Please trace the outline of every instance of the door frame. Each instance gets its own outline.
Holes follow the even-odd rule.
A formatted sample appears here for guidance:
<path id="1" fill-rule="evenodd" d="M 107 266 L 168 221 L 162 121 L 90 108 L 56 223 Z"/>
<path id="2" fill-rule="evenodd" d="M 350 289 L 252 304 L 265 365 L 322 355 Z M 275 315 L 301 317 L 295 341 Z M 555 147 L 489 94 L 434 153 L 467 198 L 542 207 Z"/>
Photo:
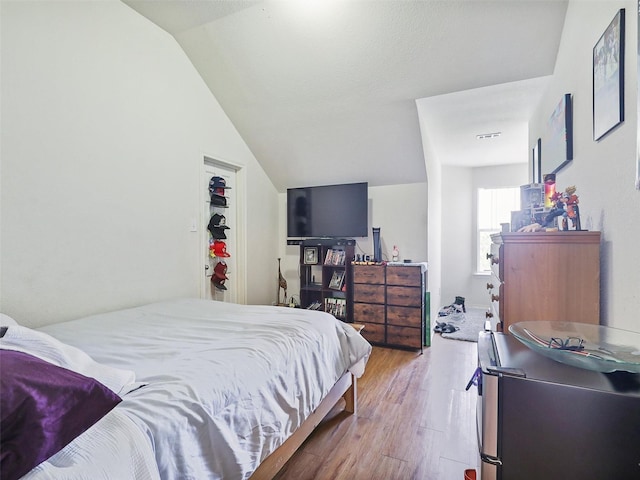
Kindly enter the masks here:
<path id="1" fill-rule="evenodd" d="M 209 245 L 205 241 L 208 224 L 204 224 L 204 220 L 209 214 L 209 210 L 205 210 L 209 198 L 208 193 L 202 187 L 205 183 L 206 167 L 219 167 L 233 172 L 235 176 L 234 195 L 234 201 L 236 205 L 236 218 L 235 245 L 233 249 L 236 263 L 236 302 L 240 304 L 247 304 L 247 249 L 246 178 L 246 171 L 245 166 L 207 154 L 202 154 L 199 163 L 199 181 L 198 185 L 200 204 L 199 208 L 200 228 L 198 258 L 199 292 L 201 298 L 207 298 L 205 294 L 207 288 L 211 288 L 207 285 L 206 276 L 203 271 L 203 252 L 208 251 Z"/>

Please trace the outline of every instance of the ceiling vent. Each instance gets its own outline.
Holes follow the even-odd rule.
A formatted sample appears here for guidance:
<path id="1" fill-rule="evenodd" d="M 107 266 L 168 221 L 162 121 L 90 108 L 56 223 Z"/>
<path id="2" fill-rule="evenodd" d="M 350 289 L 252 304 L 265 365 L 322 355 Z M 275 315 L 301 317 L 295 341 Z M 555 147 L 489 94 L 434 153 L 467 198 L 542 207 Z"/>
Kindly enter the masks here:
<path id="1" fill-rule="evenodd" d="M 493 133 L 489 133 L 476 135 L 476 137 L 478 140 L 487 139 L 496 138 L 501 136 L 501 132 L 495 132 Z"/>

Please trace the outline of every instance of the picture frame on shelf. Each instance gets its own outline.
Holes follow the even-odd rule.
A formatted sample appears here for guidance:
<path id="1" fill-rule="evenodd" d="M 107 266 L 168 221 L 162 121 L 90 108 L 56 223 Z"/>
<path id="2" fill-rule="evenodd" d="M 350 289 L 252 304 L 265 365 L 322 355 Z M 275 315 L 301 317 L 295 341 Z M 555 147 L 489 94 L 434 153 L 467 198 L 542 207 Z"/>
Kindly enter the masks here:
<path id="1" fill-rule="evenodd" d="M 620 124 L 624 121 L 624 61 L 625 39 L 625 8 L 618 11 L 593 48 L 593 141 L 599 141 Z"/>
<path id="2" fill-rule="evenodd" d="M 304 250 L 304 264 L 309 265 L 314 265 L 318 263 L 318 248 L 316 247 L 305 247 Z"/>
<path id="3" fill-rule="evenodd" d="M 343 280 L 344 282 L 345 271 L 343 270 L 336 270 L 335 272 L 334 270 L 332 277 L 328 286 L 328 288 L 332 289 L 339 290 L 342 288 Z"/>

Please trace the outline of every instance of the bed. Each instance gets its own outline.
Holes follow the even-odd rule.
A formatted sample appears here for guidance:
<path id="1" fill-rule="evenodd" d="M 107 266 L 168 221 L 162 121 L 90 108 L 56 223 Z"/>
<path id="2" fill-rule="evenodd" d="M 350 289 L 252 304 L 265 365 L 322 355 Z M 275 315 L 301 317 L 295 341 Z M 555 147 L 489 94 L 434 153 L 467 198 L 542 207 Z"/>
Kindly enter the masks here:
<path id="1" fill-rule="evenodd" d="M 181 299 L 87 317 L 34 330 L 13 326 L 14 333 L 21 329 L 24 336 L 44 336 L 68 349 L 76 349 L 98 365 L 119 373 L 123 377 L 112 389 L 121 399 L 101 419 L 57 453 L 26 475 L 29 480 L 56 478 L 127 478 L 113 475 L 108 466 L 125 463 L 138 469 L 128 478 L 196 479 L 259 479 L 272 477 L 335 403 L 344 395 L 348 410 L 355 411 L 355 379 L 363 374 L 371 347 L 352 327 L 323 312 L 268 306 L 247 306 L 199 299 Z M 126 456 L 121 462 L 107 457 L 102 467 L 92 456 L 96 449 L 96 440 L 83 438 L 91 435 L 112 446 L 110 454 Z M 126 438 L 115 440 L 102 438 L 104 422 L 117 422 L 125 427 L 108 427 Z M 18 350 L 24 347 L 11 337 L 12 326 L 0 341 L 1 349 Z M 63 467 L 74 476 L 58 477 L 55 473 Z"/>

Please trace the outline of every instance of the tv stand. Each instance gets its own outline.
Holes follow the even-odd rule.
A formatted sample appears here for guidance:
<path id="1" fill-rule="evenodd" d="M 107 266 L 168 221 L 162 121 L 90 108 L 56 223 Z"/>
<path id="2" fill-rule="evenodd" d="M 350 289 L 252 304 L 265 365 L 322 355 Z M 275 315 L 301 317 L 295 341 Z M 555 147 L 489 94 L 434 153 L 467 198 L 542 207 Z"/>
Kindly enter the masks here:
<path id="1" fill-rule="evenodd" d="M 352 323 L 353 317 L 352 264 L 356 240 L 347 238 L 312 238 L 302 240 L 300 247 L 299 269 L 300 273 L 300 307 L 305 308 L 312 308 L 330 313 L 340 320 Z"/>

